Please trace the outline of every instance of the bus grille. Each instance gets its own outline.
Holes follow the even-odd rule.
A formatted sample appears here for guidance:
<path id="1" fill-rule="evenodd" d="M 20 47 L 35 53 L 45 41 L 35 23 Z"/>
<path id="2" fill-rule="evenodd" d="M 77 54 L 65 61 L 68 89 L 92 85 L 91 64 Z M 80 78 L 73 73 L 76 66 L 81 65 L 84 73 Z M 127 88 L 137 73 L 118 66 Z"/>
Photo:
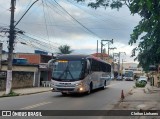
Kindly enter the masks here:
<path id="1" fill-rule="evenodd" d="M 75 89 L 71 88 L 57 88 L 57 90 L 62 91 L 73 91 Z"/>

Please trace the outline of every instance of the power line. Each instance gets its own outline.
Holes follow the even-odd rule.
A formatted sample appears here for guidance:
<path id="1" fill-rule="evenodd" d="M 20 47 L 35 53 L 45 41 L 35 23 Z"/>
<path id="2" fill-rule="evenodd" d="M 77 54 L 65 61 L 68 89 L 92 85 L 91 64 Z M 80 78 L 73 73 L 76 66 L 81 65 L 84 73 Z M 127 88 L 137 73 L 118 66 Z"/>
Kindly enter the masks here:
<path id="1" fill-rule="evenodd" d="M 32 37 L 36 37 L 37 40 L 37 38 L 41 40 L 38 41 L 43 41 L 43 42 L 47 40 L 43 38 L 42 38 L 38 36 L 38 37 L 35 35 L 29 33 L 25 33 L 26 35 L 32 38 Z M 51 43 L 55 44 L 59 46 L 61 45 L 61 44 L 54 42 L 51 41 Z"/>
<path id="2" fill-rule="evenodd" d="M 55 0 L 54 0 L 56 4 L 62 8 L 67 14 L 79 24 L 88 31 L 100 39 L 103 39 L 98 36 L 96 35 L 98 34 L 96 34 L 85 26 L 76 19 L 65 9 Z"/>
<path id="3" fill-rule="evenodd" d="M 57 49 L 57 47 L 50 44 L 51 43 L 47 43 L 43 41 L 41 41 L 39 40 L 26 35 L 22 35 L 32 42 L 36 43 L 43 46 L 49 48 L 47 47 L 53 46 L 50 48 L 54 49 Z M 31 39 L 33 40 L 30 40 Z"/>
<path id="4" fill-rule="evenodd" d="M 31 5 L 22 16 L 17 22 L 14 26 L 15 28 L 21 20 L 30 9 L 30 8 L 38 1 L 40 0 L 36 0 L 36 1 L 34 1 Z"/>
<path id="5" fill-rule="evenodd" d="M 24 45 L 28 44 L 35 48 L 37 48 L 41 50 L 42 50 L 52 53 L 54 53 L 52 52 L 58 50 L 58 47 L 52 46 L 51 45 L 46 43 L 42 41 L 36 40 L 38 39 L 31 38 L 28 36 L 23 37 L 25 36 L 22 37 L 21 35 L 18 35 L 18 38 L 22 39 L 21 44 L 25 44 Z M 35 40 L 30 40 L 33 39 Z M 27 37 L 27 41 L 26 39 Z"/>
<path id="6" fill-rule="evenodd" d="M 99 14 L 97 12 L 94 12 L 94 14 L 90 13 L 88 11 L 86 11 L 80 7 L 80 6 L 74 3 L 75 3 L 70 1 L 70 0 L 67 0 L 67 2 L 71 3 L 72 5 L 76 6 L 78 8 L 84 12 L 90 15 L 90 16 L 93 16 L 94 18 L 96 18 L 96 19 L 100 19 L 101 21 L 106 22 L 106 21 L 111 23 L 113 23 L 113 21 L 114 19 L 111 19 L 107 17 L 104 17 L 105 15 L 102 16 L 101 14 Z M 108 14 L 108 13 L 107 16 L 110 16 L 110 17 L 115 18 L 115 17 L 118 18 L 119 20 L 122 20 L 124 22 L 124 20 L 123 19 L 121 19 L 122 17 L 113 16 Z M 110 28 L 108 27 L 108 29 L 111 29 L 111 30 L 117 30 L 117 28 Z M 122 29 L 119 29 L 119 30 L 122 30 Z M 97 17 L 98 15 L 99 17 Z M 115 22 L 116 23 L 117 21 Z M 95 13 L 96 13 L 96 14 Z M 102 17 L 103 17 L 103 18 Z M 118 24 L 119 24 L 119 23 Z M 129 27 L 128 27 L 129 28 Z M 91 28 L 90 28 L 91 29 Z"/>
<path id="7" fill-rule="evenodd" d="M 115 18 L 116 16 L 117 19 L 122 21 L 125 22 L 126 18 L 126 16 L 121 16 L 123 15 L 119 16 L 118 16 L 114 14 L 113 15 L 113 11 L 111 16 L 111 14 L 107 14 L 107 16 L 109 16 L 113 18 Z M 69 2 L 72 4 L 73 4 L 78 7 L 81 9 L 79 6 L 80 5 L 80 6 L 84 7 L 88 6 L 87 7 L 89 6 L 86 5 L 78 4 L 78 6 L 76 5 L 75 5 L 75 1 L 71 2 L 73 0 L 69 1 L 71 0 L 66 0 Z M 107 17 L 104 17 L 105 15 L 102 16 L 102 14 L 99 14 L 97 13 L 95 14 L 108 19 L 110 18 Z M 94 14 L 90 14 L 93 15 L 94 17 Z M 109 19 L 111 20 L 113 20 L 113 19 Z M 100 6 L 99 8 L 101 8 Z M 102 8 L 104 8 L 103 6 Z"/>
<path id="8" fill-rule="evenodd" d="M 64 13 L 64 10 L 63 10 L 59 8 L 55 5 L 52 3 L 51 2 L 50 0 L 48 1 L 47 2 L 51 4 L 55 9 L 53 9 L 53 8 L 49 6 L 51 9 L 61 16 L 64 17 L 64 15 L 63 14 L 59 14 L 61 13 L 59 12 Z M 55 11 L 56 8 L 58 11 Z"/>
<path id="9" fill-rule="evenodd" d="M 32 47 L 33 48 L 40 49 L 38 50 L 46 51 L 51 53 L 53 53 L 48 50 L 44 49 L 41 47 L 39 47 L 32 43 L 26 41 L 24 42 L 25 39 L 21 37 L 17 37 L 20 38 L 16 40 L 20 41 L 18 42 L 24 45 L 27 45 Z M 21 39 L 22 39 L 22 41 L 18 40 Z"/>
<path id="10" fill-rule="evenodd" d="M 23 14 L 26 13 L 24 12 L 28 10 L 27 9 L 31 3 L 33 1 L 31 0 L 30 0 L 28 4 L 27 4 Z M 18 13 L 16 14 L 19 15 L 22 9 L 20 9 Z M 20 5 L 20 0 L 16 1 L 19 2 Z M 20 7 L 22 8 L 24 7 Z"/>
<path id="11" fill-rule="evenodd" d="M 45 11 L 44 7 L 44 3 L 43 0 L 42 0 L 43 8 L 44 18 L 45 22 L 45 26 L 48 39 L 49 41 L 49 35 L 47 23 Z"/>

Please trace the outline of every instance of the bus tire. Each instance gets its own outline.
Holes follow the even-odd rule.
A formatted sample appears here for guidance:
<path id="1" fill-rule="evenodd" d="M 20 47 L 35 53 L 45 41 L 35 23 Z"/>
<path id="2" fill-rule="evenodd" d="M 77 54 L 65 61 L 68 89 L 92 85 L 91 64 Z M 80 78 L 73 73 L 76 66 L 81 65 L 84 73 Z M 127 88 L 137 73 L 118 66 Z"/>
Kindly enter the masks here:
<path id="1" fill-rule="evenodd" d="M 67 95 L 67 93 L 61 92 L 62 95 L 65 96 Z"/>
<path id="2" fill-rule="evenodd" d="M 102 88 L 104 90 L 106 87 L 106 81 L 105 79 L 104 84 Z"/>

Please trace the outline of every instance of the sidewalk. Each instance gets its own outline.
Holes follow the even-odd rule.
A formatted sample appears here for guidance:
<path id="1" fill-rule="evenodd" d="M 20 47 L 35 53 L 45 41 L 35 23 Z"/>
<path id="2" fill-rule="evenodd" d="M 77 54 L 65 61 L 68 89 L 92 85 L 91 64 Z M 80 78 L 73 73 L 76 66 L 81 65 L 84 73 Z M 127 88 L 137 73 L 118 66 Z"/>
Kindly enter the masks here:
<path id="1" fill-rule="evenodd" d="M 13 89 L 13 92 L 18 93 L 20 95 L 26 95 L 38 93 L 51 91 L 51 87 L 33 87 L 31 88 L 25 88 L 17 89 Z M 5 91 L 0 91 L 0 98 L 4 93 L 5 95 Z"/>
<path id="2" fill-rule="evenodd" d="M 114 108 L 114 109 L 123 110 L 160 110 L 160 88 L 152 87 L 148 84 L 144 87 L 146 88 L 134 88 L 129 92 L 125 95 L 125 98 L 117 104 Z M 151 117 L 154 117 L 154 119 L 160 118 L 157 116 L 140 116 L 139 119 L 151 119 Z"/>

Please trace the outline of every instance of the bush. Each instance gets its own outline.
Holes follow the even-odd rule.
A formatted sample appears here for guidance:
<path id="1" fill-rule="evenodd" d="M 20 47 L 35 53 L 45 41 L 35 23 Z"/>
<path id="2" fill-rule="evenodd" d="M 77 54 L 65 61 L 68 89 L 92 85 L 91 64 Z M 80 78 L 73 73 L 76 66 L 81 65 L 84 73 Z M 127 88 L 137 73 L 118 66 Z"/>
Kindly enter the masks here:
<path id="1" fill-rule="evenodd" d="M 4 94 L 3 93 L 2 97 L 7 97 L 14 96 L 18 96 L 20 95 L 16 93 L 11 90 L 11 91 L 8 95 Z"/>
<path id="2" fill-rule="evenodd" d="M 138 80 L 135 84 L 136 87 L 145 87 L 146 86 L 146 82 L 142 81 L 139 82 Z"/>

